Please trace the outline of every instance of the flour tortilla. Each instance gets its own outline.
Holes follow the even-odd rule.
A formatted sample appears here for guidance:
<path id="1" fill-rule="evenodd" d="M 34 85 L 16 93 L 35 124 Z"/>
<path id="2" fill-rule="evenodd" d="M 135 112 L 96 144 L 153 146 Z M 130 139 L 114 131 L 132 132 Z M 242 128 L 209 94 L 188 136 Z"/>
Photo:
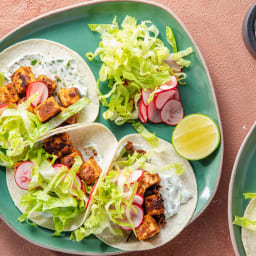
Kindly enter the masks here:
<path id="1" fill-rule="evenodd" d="M 256 253 L 256 242 L 255 244 L 256 238 L 256 231 L 254 230 L 252 230 L 242 227 L 242 240 L 246 254 L 248 256 L 254 256 Z M 248 218 L 251 220 L 256 221 L 256 198 L 252 199 L 251 200 L 247 207 L 243 216 Z"/>
<path id="2" fill-rule="evenodd" d="M 85 108 L 80 111 L 77 124 L 69 125 L 65 126 L 65 128 L 76 126 L 80 123 L 89 123 L 95 121 L 98 115 L 99 109 L 99 102 L 96 89 L 97 87 L 96 81 L 91 70 L 84 60 L 79 54 L 67 47 L 63 45 L 49 40 L 41 39 L 32 39 L 20 42 L 11 46 L 0 53 L 0 72 L 7 72 L 8 66 L 25 55 L 36 54 L 40 54 L 43 56 L 52 58 L 57 59 L 74 59 L 77 64 L 78 70 L 81 76 L 83 76 L 87 90 L 88 95 L 87 96 L 90 102 Z M 57 128 L 54 130 L 61 130 L 64 128 Z M 58 86 L 59 90 L 61 88 Z"/>
<path id="3" fill-rule="evenodd" d="M 96 123 L 92 124 L 85 124 L 78 127 L 70 128 L 65 130 L 69 135 L 71 141 L 75 149 L 80 151 L 84 157 L 85 155 L 84 148 L 89 145 L 93 145 L 95 148 L 100 158 L 97 162 L 102 170 L 102 175 L 107 170 L 112 162 L 116 147 L 118 143 L 115 137 L 111 131 L 103 125 Z M 14 169 L 7 169 L 6 175 L 7 183 L 8 188 L 13 201 L 17 208 L 23 213 L 26 210 L 19 205 L 20 200 L 23 194 L 27 193 L 27 191 L 21 189 L 16 185 L 14 177 Z M 49 229 L 54 230 L 54 224 L 52 218 L 44 213 L 37 212 L 32 215 L 30 219 L 35 223 L 41 226 Z M 80 227 L 84 222 L 86 217 L 85 212 L 83 212 L 65 227 L 65 231 L 71 231 L 76 229 Z M 54 133 L 57 134 L 64 132 L 64 131 Z M 39 144 L 43 142 L 38 142 Z"/>
<path id="4" fill-rule="evenodd" d="M 151 158 L 152 164 L 154 165 L 156 170 L 158 170 L 169 164 L 175 162 L 180 163 L 185 167 L 185 172 L 179 177 L 183 185 L 191 192 L 193 196 L 186 204 L 182 204 L 177 214 L 167 220 L 167 222 L 164 228 L 160 228 L 160 233 L 153 237 L 144 241 L 140 241 L 134 236 L 131 237 L 127 243 L 127 239 L 131 231 L 125 232 L 123 238 L 114 235 L 107 229 L 101 234 L 96 236 L 105 243 L 113 247 L 123 250 L 128 251 L 147 250 L 161 246 L 175 238 L 189 223 L 193 215 L 197 202 L 197 186 L 195 176 L 192 168 L 188 161 L 177 155 L 171 144 L 159 138 L 159 146 L 153 154 Z M 126 143 L 130 141 L 136 146 L 146 151 L 153 150 L 152 146 L 145 141 L 139 134 L 133 134 L 125 137 L 119 142 L 116 153 L 117 155 Z"/>

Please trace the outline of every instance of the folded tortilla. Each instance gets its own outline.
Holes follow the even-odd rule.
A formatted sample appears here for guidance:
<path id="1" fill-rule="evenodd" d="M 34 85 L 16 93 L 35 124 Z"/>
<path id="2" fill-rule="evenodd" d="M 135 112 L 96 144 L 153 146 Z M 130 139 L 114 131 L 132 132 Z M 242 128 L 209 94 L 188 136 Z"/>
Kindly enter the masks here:
<path id="1" fill-rule="evenodd" d="M 242 240 L 246 254 L 248 256 L 254 256 L 256 253 L 256 242 L 255 244 L 256 238 L 256 231 L 254 230 L 252 230 L 242 227 L 242 233 L 241 231 Z M 252 199 L 251 200 L 247 207 L 243 216 L 248 218 L 251 220 L 256 221 L 256 198 Z"/>
<path id="2" fill-rule="evenodd" d="M 124 237 L 115 236 L 108 228 L 101 234 L 96 236 L 105 243 L 111 246 L 122 250 L 129 251 L 145 250 L 155 248 L 161 246 L 175 238 L 189 223 L 195 210 L 197 202 L 197 185 L 195 176 L 192 168 L 188 161 L 180 157 L 174 150 L 172 145 L 166 141 L 159 139 L 159 147 L 156 149 L 151 158 L 151 164 L 155 167 L 156 171 L 173 162 L 180 163 L 184 166 L 185 172 L 179 176 L 181 182 L 192 194 L 192 198 L 186 203 L 181 205 L 177 214 L 167 219 L 166 225 L 162 228 L 160 228 L 160 233 L 155 236 L 144 241 L 140 241 L 134 236 L 131 237 L 127 243 L 127 239 L 131 232 L 132 231 L 124 231 Z M 120 151 L 128 141 L 132 142 L 135 147 L 138 147 L 146 151 L 153 150 L 152 146 L 145 141 L 139 134 L 132 134 L 123 138 L 119 143 L 115 154 L 118 155 Z"/>
<path id="3" fill-rule="evenodd" d="M 76 124 L 64 126 L 66 128 L 79 125 L 79 123 L 89 123 L 95 121 L 98 115 L 99 109 L 99 102 L 97 94 L 97 86 L 96 81 L 92 72 L 87 64 L 84 60 L 79 54 L 67 47 L 63 45 L 49 40 L 41 39 L 30 39 L 18 43 L 11 46 L 0 53 L 0 62 L 1 72 L 6 73 L 9 65 L 13 63 L 18 59 L 22 58 L 24 55 L 39 54 L 50 58 L 59 59 L 74 59 L 77 64 L 78 69 L 79 73 L 83 77 L 87 90 L 87 97 L 90 102 L 86 107 L 79 112 L 78 120 Z M 60 128 L 56 128 L 57 131 L 63 129 L 62 127 Z M 61 88 L 59 84 L 57 90 Z M 80 91 L 81 95 L 84 93 Z M 40 74 L 43 75 L 48 75 L 46 74 Z"/>
<path id="4" fill-rule="evenodd" d="M 56 132 L 55 135 L 63 132 L 67 132 L 75 149 L 80 151 L 84 157 L 85 155 L 85 147 L 89 145 L 93 145 L 98 153 L 99 159 L 98 164 L 102 170 L 102 176 L 108 170 L 113 160 L 115 149 L 118 143 L 113 133 L 107 128 L 105 126 L 98 123 L 92 124 L 86 124 Z M 27 191 L 21 189 L 16 185 L 14 177 L 14 169 L 7 169 L 6 174 L 7 185 L 12 199 L 17 208 L 23 213 L 26 210 L 19 205 L 20 200 L 23 194 L 27 193 Z M 49 229 L 54 230 L 54 224 L 52 218 L 48 215 L 44 213 L 39 212 L 35 212 L 30 219 L 35 223 L 41 226 Z M 66 226 L 65 231 L 71 231 L 76 229 L 84 223 L 85 219 L 85 212 L 82 212 Z M 38 142 L 39 146 L 42 142 Z"/>

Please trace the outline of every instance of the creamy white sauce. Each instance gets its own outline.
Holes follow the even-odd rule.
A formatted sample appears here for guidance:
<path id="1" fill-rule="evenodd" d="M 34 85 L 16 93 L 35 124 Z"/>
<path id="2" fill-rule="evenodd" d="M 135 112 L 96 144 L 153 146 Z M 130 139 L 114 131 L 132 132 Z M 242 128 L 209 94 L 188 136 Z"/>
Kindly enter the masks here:
<path id="1" fill-rule="evenodd" d="M 159 174 L 159 175 L 161 179 L 160 185 L 163 187 L 160 189 L 160 192 L 164 201 L 165 213 L 165 215 L 166 219 L 167 219 L 178 213 L 179 210 L 181 205 L 186 203 L 192 198 L 192 194 L 181 182 L 177 174 L 173 172 L 174 173 L 169 173 Z"/>
<path id="2" fill-rule="evenodd" d="M 81 96 L 87 96 L 87 90 L 85 82 L 85 78 L 79 73 L 76 61 L 73 59 L 58 59 L 48 56 L 47 57 L 40 54 L 32 54 L 30 55 L 25 55 L 9 65 L 8 67 L 8 71 L 5 75 L 9 83 L 10 82 L 10 78 L 13 73 L 21 66 L 31 67 L 31 69 L 36 78 L 41 75 L 45 75 L 53 80 L 57 82 L 58 86 L 57 88 L 57 92 L 62 88 L 67 88 L 74 87 L 78 88 L 79 92 L 80 92 Z"/>

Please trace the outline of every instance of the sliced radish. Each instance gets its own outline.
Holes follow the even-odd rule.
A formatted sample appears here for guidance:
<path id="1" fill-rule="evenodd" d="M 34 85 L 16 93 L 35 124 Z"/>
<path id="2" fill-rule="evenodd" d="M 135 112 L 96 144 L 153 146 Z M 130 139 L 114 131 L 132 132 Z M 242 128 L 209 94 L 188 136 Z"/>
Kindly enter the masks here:
<path id="1" fill-rule="evenodd" d="M 176 78 L 175 76 L 171 76 L 171 79 L 167 82 L 159 87 L 159 89 L 164 91 L 176 88 L 178 83 Z"/>
<path id="2" fill-rule="evenodd" d="M 180 73 L 182 70 L 180 65 L 170 56 L 167 60 L 164 61 L 171 67 L 171 68 L 175 73 L 178 72 Z"/>
<path id="3" fill-rule="evenodd" d="M 69 169 L 70 169 L 69 166 L 62 164 L 54 164 L 53 167 L 57 173 L 58 172 L 62 169 L 60 168 L 67 167 Z"/>
<path id="4" fill-rule="evenodd" d="M 142 123 L 146 123 L 147 121 L 147 110 L 146 106 L 143 101 L 141 101 L 139 109 L 139 113 L 138 117 L 139 119 Z"/>
<path id="5" fill-rule="evenodd" d="M 176 89 L 176 93 L 175 91 L 174 99 L 180 101 L 180 93 L 177 87 Z"/>
<path id="6" fill-rule="evenodd" d="M 9 104 L 2 104 L 4 105 L 0 105 L 0 115 L 8 108 Z"/>
<path id="7" fill-rule="evenodd" d="M 155 105 L 154 100 L 152 100 L 147 106 L 147 114 L 148 120 L 154 123 L 160 123 L 162 122 L 160 114 L 161 111 L 156 108 Z"/>
<path id="8" fill-rule="evenodd" d="M 98 180 L 93 186 L 93 187 L 89 196 L 88 200 L 86 204 L 86 209 L 88 207 L 92 197 L 92 195 L 98 182 Z"/>
<path id="9" fill-rule="evenodd" d="M 169 100 L 164 106 L 161 111 L 161 118 L 163 122 L 169 125 L 176 125 L 184 116 L 184 110 L 183 106 L 181 102 L 177 100 Z"/>
<path id="10" fill-rule="evenodd" d="M 173 89 L 165 91 L 160 92 L 156 95 L 154 99 L 155 105 L 155 107 L 159 110 L 161 110 L 168 100 L 173 99 L 174 99 L 176 91 L 176 87 L 175 89 Z"/>
<path id="11" fill-rule="evenodd" d="M 131 212 L 129 212 L 131 220 L 134 226 L 134 228 L 138 228 L 142 223 L 144 218 L 144 212 L 141 206 L 137 204 L 133 203 L 132 205 L 136 208 L 137 212 L 137 214 L 133 208 L 132 207 L 129 211 Z M 127 218 L 127 216 L 125 216 L 124 219 L 118 221 L 124 222 L 128 224 L 129 222 Z M 120 226 L 122 229 L 127 230 L 133 230 L 129 227 L 125 226 Z"/>
<path id="12" fill-rule="evenodd" d="M 39 94 L 37 98 L 30 104 L 34 107 L 35 107 L 43 102 L 47 99 L 49 94 L 47 85 L 45 83 L 41 82 L 32 82 L 27 86 L 26 93 L 26 97 L 28 98 L 37 92 L 39 92 Z"/>
<path id="13" fill-rule="evenodd" d="M 142 90 L 144 89 L 141 90 L 142 100 L 145 106 L 148 104 L 147 101 L 149 97 L 152 92 L 152 90 Z"/>
<path id="14" fill-rule="evenodd" d="M 35 166 L 33 165 L 35 164 L 31 161 L 25 161 L 27 162 L 22 162 L 17 168 L 15 174 L 15 181 L 17 185 L 18 186 L 22 189 L 27 190 L 29 189 L 29 184 L 31 180 L 31 167 Z"/>
<path id="15" fill-rule="evenodd" d="M 132 171 L 131 178 L 131 183 L 135 183 L 133 182 L 138 181 L 142 178 L 143 174 L 143 170 L 137 170 L 133 172 Z"/>
<path id="16" fill-rule="evenodd" d="M 135 203 L 141 206 L 143 205 L 144 201 L 144 197 L 142 195 L 136 194 L 134 199 L 133 203 Z"/>

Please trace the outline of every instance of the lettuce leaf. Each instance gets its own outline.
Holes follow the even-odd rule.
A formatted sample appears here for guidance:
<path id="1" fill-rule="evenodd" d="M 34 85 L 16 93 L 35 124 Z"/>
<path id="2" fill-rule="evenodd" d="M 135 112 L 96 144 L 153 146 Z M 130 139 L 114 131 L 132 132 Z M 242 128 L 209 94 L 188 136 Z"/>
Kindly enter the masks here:
<path id="1" fill-rule="evenodd" d="M 151 89 L 154 90 L 163 84 L 167 82 L 174 73 L 169 65 L 165 61 L 170 55 L 169 49 L 164 44 L 158 37 L 159 33 L 158 28 L 149 21 L 143 21 L 139 24 L 134 17 L 126 16 L 119 27 L 115 17 L 112 24 L 89 24 L 90 31 L 95 31 L 101 34 L 101 40 L 98 47 L 94 53 L 90 52 L 86 54 L 87 58 L 91 61 L 98 56 L 102 62 L 102 65 L 99 72 L 98 89 L 99 98 L 102 104 L 108 108 L 103 115 L 104 119 L 108 119 L 115 122 L 118 126 L 124 123 L 138 118 L 137 102 L 134 98 L 139 99 L 141 94 L 141 90 Z M 175 49 L 176 42 L 173 34 L 169 28 L 167 31 L 167 39 Z M 184 66 L 189 66 L 181 56 L 185 56 L 183 52 L 179 55 L 173 57 Z M 109 92 L 104 95 L 101 91 L 106 92 L 106 88 Z"/>
<path id="2" fill-rule="evenodd" d="M 158 147 L 159 143 L 157 136 L 153 133 L 149 132 L 140 122 L 136 122 L 138 123 L 133 124 L 133 126 L 138 133 L 151 145 L 154 147 Z"/>
<path id="3" fill-rule="evenodd" d="M 5 77 L 3 72 L 0 72 L 0 87 L 2 87 L 3 86 L 5 81 Z"/>
<path id="4" fill-rule="evenodd" d="M 39 120 L 36 115 L 26 110 L 31 103 L 37 95 L 35 94 L 26 101 L 18 106 L 17 110 L 11 105 L 4 111 L 0 117 L 0 146 L 7 151 L 3 152 L 0 152 L 0 165 L 4 166 L 11 167 L 17 159 L 22 160 L 23 154 L 27 147 L 31 148 L 37 140 L 41 137 L 47 132 L 57 127 L 70 117 L 85 107 L 90 101 L 86 98 L 82 98 L 77 102 L 67 108 L 55 117 L 54 117 L 49 121 L 42 124 Z"/>
<path id="5" fill-rule="evenodd" d="M 174 53 L 177 53 L 177 46 L 175 37 L 172 30 L 169 26 L 166 26 L 166 35 L 167 41 L 171 46 L 173 50 Z"/>
<path id="6" fill-rule="evenodd" d="M 241 217 L 235 216 L 235 221 L 234 219 L 233 224 L 246 228 L 252 230 L 256 230 L 256 221 L 250 220 L 250 219 L 245 217 Z"/>
<path id="7" fill-rule="evenodd" d="M 17 219 L 21 222 L 28 221 L 31 216 L 34 212 L 42 212 L 50 214 L 52 216 L 56 230 L 54 235 L 58 236 L 64 230 L 66 225 L 80 213 L 85 210 L 85 195 L 76 182 L 75 176 L 83 162 L 80 157 L 75 157 L 75 162 L 71 169 L 64 167 L 57 173 L 56 172 L 49 176 L 45 177 L 45 166 L 52 165 L 44 158 L 48 155 L 46 152 L 43 156 L 44 161 L 42 162 L 37 156 L 36 164 L 32 171 L 32 182 L 34 182 L 33 186 L 30 186 L 28 192 L 21 197 L 20 205 L 26 209 L 24 213 Z M 43 150 L 39 150 L 36 155 L 39 156 L 39 152 L 43 153 Z M 73 195 L 73 191 L 77 191 L 74 197 Z M 33 162 L 36 159 L 32 158 Z M 73 187 L 75 183 L 75 189 Z"/>
<path id="8" fill-rule="evenodd" d="M 243 194 L 245 198 L 245 199 L 249 199 L 256 198 L 256 193 L 245 193 Z"/>

